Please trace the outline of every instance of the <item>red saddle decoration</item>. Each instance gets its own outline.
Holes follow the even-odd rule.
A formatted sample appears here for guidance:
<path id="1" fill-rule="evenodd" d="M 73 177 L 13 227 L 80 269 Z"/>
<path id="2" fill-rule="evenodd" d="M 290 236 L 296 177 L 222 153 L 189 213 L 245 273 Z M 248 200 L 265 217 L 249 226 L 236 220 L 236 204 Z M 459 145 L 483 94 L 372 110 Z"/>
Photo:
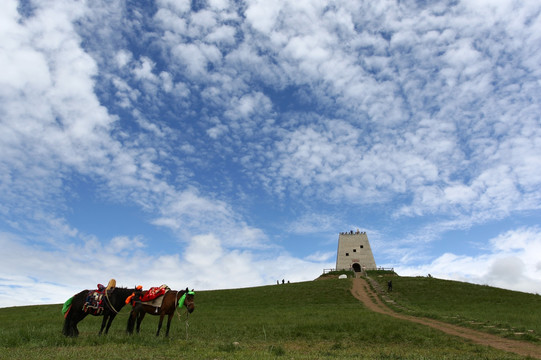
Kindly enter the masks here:
<path id="1" fill-rule="evenodd" d="M 146 292 L 145 292 L 141 298 L 141 301 L 144 302 L 150 301 L 162 295 L 164 295 L 168 288 L 163 286 L 157 287 L 152 287 Z"/>

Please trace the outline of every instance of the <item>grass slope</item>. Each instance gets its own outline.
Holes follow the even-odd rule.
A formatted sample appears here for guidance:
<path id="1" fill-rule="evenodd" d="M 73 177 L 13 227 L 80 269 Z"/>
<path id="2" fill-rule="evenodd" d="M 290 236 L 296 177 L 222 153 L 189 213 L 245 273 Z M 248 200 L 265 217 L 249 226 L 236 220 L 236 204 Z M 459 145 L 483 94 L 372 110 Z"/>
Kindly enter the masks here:
<path id="1" fill-rule="evenodd" d="M 541 296 L 532 294 L 473 284 L 425 277 L 399 277 L 391 274 L 383 275 L 372 273 L 371 278 L 377 281 L 386 292 L 388 279 L 393 281 L 393 291 L 387 294 L 396 303 L 395 310 L 407 312 L 414 315 L 428 317 L 477 329 L 509 338 L 541 343 Z"/>
<path id="2" fill-rule="evenodd" d="M 175 317 L 172 323 L 170 338 L 155 337 L 158 318 L 147 316 L 143 322 L 141 334 L 129 337 L 124 333 L 129 309 L 124 308 L 114 321 L 108 336 L 97 337 L 101 319 L 89 316 L 79 324 L 80 336 L 74 340 L 61 336 L 62 320 L 61 305 L 32 306 L 0 309 L 0 358 L 11 359 L 93 359 L 97 357 L 112 359 L 165 359 L 169 358 L 224 359 L 452 359 L 517 359 L 521 357 L 469 343 L 423 326 L 368 311 L 350 294 L 351 280 L 326 280 L 242 289 L 196 292 L 196 311 L 189 318 L 189 325 Z"/>

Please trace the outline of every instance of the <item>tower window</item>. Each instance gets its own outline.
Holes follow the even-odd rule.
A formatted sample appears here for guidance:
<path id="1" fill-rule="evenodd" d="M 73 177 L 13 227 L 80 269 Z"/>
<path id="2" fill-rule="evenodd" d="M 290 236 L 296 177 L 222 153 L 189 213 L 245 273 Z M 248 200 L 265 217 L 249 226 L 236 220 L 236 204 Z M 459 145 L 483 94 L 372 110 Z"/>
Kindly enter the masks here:
<path id="1" fill-rule="evenodd" d="M 363 245 L 360 245 L 361 250 L 363 247 Z"/>
<path id="2" fill-rule="evenodd" d="M 349 256 L 349 253 L 346 253 L 345 256 Z"/>
<path id="3" fill-rule="evenodd" d="M 353 252 L 356 252 L 356 249 L 353 249 Z"/>

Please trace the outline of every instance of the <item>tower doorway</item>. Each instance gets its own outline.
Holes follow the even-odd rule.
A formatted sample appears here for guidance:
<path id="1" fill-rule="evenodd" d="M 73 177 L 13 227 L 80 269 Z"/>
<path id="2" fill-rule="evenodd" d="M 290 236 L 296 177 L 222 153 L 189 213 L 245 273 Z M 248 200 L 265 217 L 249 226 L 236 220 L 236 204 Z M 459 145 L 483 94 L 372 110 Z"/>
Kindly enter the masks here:
<path id="1" fill-rule="evenodd" d="M 355 262 L 352 266 L 352 267 L 355 273 L 356 272 L 361 272 L 361 268 L 360 264 L 356 263 Z"/>

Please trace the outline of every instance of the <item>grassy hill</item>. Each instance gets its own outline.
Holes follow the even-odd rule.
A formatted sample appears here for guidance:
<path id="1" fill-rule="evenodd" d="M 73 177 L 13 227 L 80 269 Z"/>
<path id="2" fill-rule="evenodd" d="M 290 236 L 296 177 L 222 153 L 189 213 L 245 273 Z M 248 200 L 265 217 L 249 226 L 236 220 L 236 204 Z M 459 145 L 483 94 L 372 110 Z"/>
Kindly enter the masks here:
<path id="1" fill-rule="evenodd" d="M 330 279 L 326 280 L 242 289 L 196 292 L 196 311 L 190 315 L 188 324 L 176 316 L 172 322 L 170 338 L 155 337 L 158 318 L 147 316 L 143 322 L 141 334 L 129 337 L 124 333 L 129 309 L 125 307 L 115 320 L 108 336 L 96 336 L 101 322 L 101 317 L 88 317 L 79 324 L 80 336 L 73 340 L 61 335 L 62 322 L 61 305 L 32 306 L 0 309 L 0 359 L 93 359 L 97 357 L 111 359 L 163 359 L 172 358 L 221 359 L 473 359 L 519 359 L 519 356 L 476 345 L 417 324 L 368 311 L 350 294 L 351 280 Z M 537 336 L 540 332 L 539 296 L 495 289 L 487 287 L 426 278 L 405 278 L 393 276 L 394 295 L 402 310 L 454 321 L 456 314 L 460 322 L 484 322 L 488 324 L 505 324 L 516 329 L 533 330 L 529 341 L 538 341 Z M 535 318 L 530 321 L 522 309 L 536 309 L 529 314 Z M 385 285 L 387 275 L 374 278 Z M 477 294 L 475 298 L 468 298 L 464 294 Z"/>
<path id="2" fill-rule="evenodd" d="M 541 296 L 486 286 L 482 286 L 468 283 L 425 277 L 399 277 L 391 274 L 379 275 L 375 272 L 370 274 L 371 278 L 377 281 L 382 289 L 387 289 L 387 280 L 393 280 L 393 290 L 389 297 L 398 305 L 392 307 L 397 311 L 402 311 L 410 314 L 432 318 L 500 335 L 509 338 L 541 343 Z"/>

